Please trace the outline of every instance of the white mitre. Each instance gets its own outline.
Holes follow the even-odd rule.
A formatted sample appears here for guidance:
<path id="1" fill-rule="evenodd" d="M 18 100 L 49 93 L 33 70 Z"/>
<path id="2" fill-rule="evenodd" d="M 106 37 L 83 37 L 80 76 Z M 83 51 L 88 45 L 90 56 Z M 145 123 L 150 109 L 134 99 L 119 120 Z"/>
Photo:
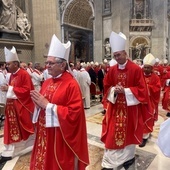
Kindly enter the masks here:
<path id="1" fill-rule="evenodd" d="M 154 56 L 150 53 L 146 55 L 143 60 L 143 65 L 147 65 L 154 66 L 156 61 Z"/>
<path id="2" fill-rule="evenodd" d="M 163 61 L 164 64 L 167 64 L 168 62 L 167 58 L 166 60 L 165 58 Z"/>
<path id="3" fill-rule="evenodd" d="M 60 42 L 60 40 L 56 37 L 55 33 L 52 37 L 50 45 L 48 55 L 46 56 L 51 56 L 63 59 L 65 59 L 68 63 L 70 50 L 71 44 L 71 42 L 69 41 L 65 44 Z"/>
<path id="4" fill-rule="evenodd" d="M 159 58 L 156 58 L 155 60 L 158 64 L 160 62 Z"/>
<path id="5" fill-rule="evenodd" d="M 94 65 L 94 62 L 92 61 L 89 63 L 92 65 Z"/>
<path id="6" fill-rule="evenodd" d="M 9 50 L 5 47 L 4 46 L 5 60 L 6 62 L 17 61 L 19 61 L 18 55 L 17 55 L 15 47 L 13 46 L 11 50 Z"/>
<path id="7" fill-rule="evenodd" d="M 97 62 L 94 63 L 96 64 L 94 65 L 99 66 L 99 63 Z"/>
<path id="8" fill-rule="evenodd" d="M 107 59 L 103 59 L 105 60 L 102 62 L 107 63 L 108 62 Z"/>
<path id="9" fill-rule="evenodd" d="M 118 34 L 112 31 L 111 35 L 110 36 L 110 42 L 111 48 L 113 53 L 116 52 L 125 50 L 126 42 L 126 36 L 121 32 Z"/>

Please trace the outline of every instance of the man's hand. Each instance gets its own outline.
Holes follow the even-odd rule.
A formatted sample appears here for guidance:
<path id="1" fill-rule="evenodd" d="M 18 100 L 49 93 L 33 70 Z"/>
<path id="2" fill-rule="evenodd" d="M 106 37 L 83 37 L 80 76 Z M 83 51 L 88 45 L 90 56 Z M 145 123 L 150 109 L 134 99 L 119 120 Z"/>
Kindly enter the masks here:
<path id="1" fill-rule="evenodd" d="M 1 91 L 8 91 L 8 85 L 1 85 L 0 87 Z"/>
<path id="2" fill-rule="evenodd" d="M 36 90 L 32 90 L 30 93 L 32 99 L 36 106 L 37 106 L 43 109 L 46 109 L 46 107 L 49 102 L 46 98 L 37 91 Z"/>
<path id="3" fill-rule="evenodd" d="M 115 91 L 114 89 L 115 93 L 124 93 L 124 88 L 119 82 L 115 87 Z"/>

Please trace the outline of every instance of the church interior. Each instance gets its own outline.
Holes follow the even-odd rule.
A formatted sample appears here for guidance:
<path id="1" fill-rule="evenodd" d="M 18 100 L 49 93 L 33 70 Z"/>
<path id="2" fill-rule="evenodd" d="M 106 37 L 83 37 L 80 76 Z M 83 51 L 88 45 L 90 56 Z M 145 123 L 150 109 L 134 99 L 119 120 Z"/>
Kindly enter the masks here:
<path id="1" fill-rule="evenodd" d="M 42 2 L 41 0 L 10 0 L 12 9 L 10 21 L 5 15 L 5 0 L 0 0 L 0 61 L 4 61 L 4 47 L 10 48 L 15 45 L 20 60 L 26 62 L 40 62 L 43 66 L 46 59 L 49 47 L 51 36 L 55 33 L 59 38 L 63 42 L 71 41 L 70 61 L 75 63 L 81 60 L 88 62 L 103 62 L 105 58 L 109 62 L 112 58 L 109 43 L 109 36 L 112 31 L 125 33 L 127 37 L 128 41 L 126 48 L 129 56 L 132 60 L 142 60 L 146 54 L 150 52 L 161 61 L 167 59 L 170 63 L 170 41 L 169 37 L 170 33 L 170 0 L 121 0 L 102 0 L 98 1 L 92 0 L 50 0 Z M 170 159 L 162 153 L 157 144 L 157 140 L 161 123 L 167 120 L 166 111 L 162 109 L 162 105 L 160 100 L 159 109 L 159 114 L 158 121 L 155 122 L 154 129 L 145 147 L 136 147 L 135 162 L 130 166 L 128 170 L 168 170 L 170 166 Z M 91 104 L 90 109 L 85 109 L 88 143 L 88 148 L 90 159 L 90 163 L 86 170 L 101 170 L 101 163 L 104 151 L 104 144 L 100 141 L 103 116 L 103 106 L 99 99 L 95 100 L 91 99 Z M 29 170 L 30 158 L 32 147 L 22 152 L 11 160 L 0 166 L 0 170 Z M 0 133 L 0 154 L 3 149 L 3 122 L 1 122 Z M 121 166 L 119 170 L 125 170 Z"/>

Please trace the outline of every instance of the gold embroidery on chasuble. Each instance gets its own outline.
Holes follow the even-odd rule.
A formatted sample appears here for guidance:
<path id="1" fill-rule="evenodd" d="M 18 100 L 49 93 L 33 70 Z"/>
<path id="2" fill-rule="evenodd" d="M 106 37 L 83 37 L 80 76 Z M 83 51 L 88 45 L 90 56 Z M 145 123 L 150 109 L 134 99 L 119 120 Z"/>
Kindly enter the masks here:
<path id="1" fill-rule="evenodd" d="M 46 148 L 46 136 L 45 121 L 45 114 L 44 112 L 40 112 L 40 114 L 38 124 L 38 129 L 39 127 L 38 132 L 39 130 L 37 140 L 38 141 L 37 144 L 39 144 L 35 147 L 37 147 L 36 155 L 35 160 L 36 158 L 35 165 L 35 169 L 39 170 L 37 169 L 43 170 L 44 168 L 44 163 L 43 163 L 45 158 Z"/>
<path id="2" fill-rule="evenodd" d="M 7 113 L 6 117 L 7 115 L 9 122 L 9 133 L 11 142 L 16 142 L 21 140 L 21 136 L 18 124 L 17 115 L 14 105 L 14 100 L 10 99 L 12 100 L 8 99 L 7 102 Z"/>
<path id="3" fill-rule="evenodd" d="M 118 94 L 117 101 L 116 100 L 116 105 L 117 109 L 116 107 L 115 120 L 115 141 L 116 145 L 120 147 L 121 146 L 125 144 L 126 135 L 127 121 L 127 117 L 126 102 L 125 95 L 123 94 Z M 124 87 L 126 87 L 126 83 L 127 77 L 126 73 L 124 73 L 120 72 L 119 74 L 118 72 L 118 77 L 117 79 L 118 83 L 122 85 Z"/>
<path id="4" fill-rule="evenodd" d="M 44 162 L 46 155 L 45 156 L 46 152 L 46 147 L 47 141 L 46 136 L 47 138 L 45 123 L 45 112 L 42 110 L 41 110 L 39 115 L 38 128 L 38 134 L 37 141 L 38 139 L 37 144 L 38 142 L 37 149 L 36 160 L 35 164 L 35 168 L 38 170 L 43 170 L 44 168 Z M 48 99 L 50 101 L 51 101 L 53 96 L 56 91 L 56 90 L 60 85 L 60 83 L 55 83 L 52 81 L 47 87 L 43 95 L 44 95 L 44 97 Z"/>
<path id="5" fill-rule="evenodd" d="M 17 142 L 21 140 L 21 136 L 20 129 L 18 123 L 17 117 L 17 113 L 15 107 L 17 106 L 14 106 L 14 99 L 7 99 L 6 110 L 7 110 L 7 114 L 6 116 L 8 117 L 9 129 L 9 135 L 11 142 Z M 13 77 L 13 79 L 11 79 L 11 83 L 10 84 L 11 86 L 15 86 L 15 82 L 17 82 L 17 77 Z"/>

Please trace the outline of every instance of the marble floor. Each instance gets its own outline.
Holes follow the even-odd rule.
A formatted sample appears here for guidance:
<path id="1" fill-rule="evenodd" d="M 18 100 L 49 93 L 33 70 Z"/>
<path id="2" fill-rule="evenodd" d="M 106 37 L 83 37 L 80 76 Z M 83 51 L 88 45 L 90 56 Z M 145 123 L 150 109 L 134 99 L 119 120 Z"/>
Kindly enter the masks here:
<path id="1" fill-rule="evenodd" d="M 162 110 L 161 105 L 159 107 L 159 118 L 155 125 L 154 130 L 150 138 L 145 147 L 142 148 L 136 147 L 136 152 L 135 159 L 136 157 L 135 163 L 127 170 L 166 170 L 170 169 L 170 158 L 165 157 L 161 152 L 156 143 L 160 125 L 166 118 L 166 111 Z M 100 170 L 101 168 L 101 162 L 103 154 L 104 149 L 104 145 L 103 144 L 100 140 L 101 130 L 101 124 L 103 117 L 102 113 L 100 112 L 103 110 L 102 105 L 98 102 L 93 101 L 92 104 L 91 108 L 85 110 L 87 127 L 88 139 L 89 152 L 90 160 L 90 165 L 85 169 L 88 170 Z M 7 162 L 4 166 L 5 167 L 0 168 L 2 170 L 29 170 L 29 164 L 31 151 L 31 147 L 26 151 L 25 151 L 18 156 L 17 156 L 10 161 Z M 3 146 L 3 134 L 1 131 L 0 140 L 0 151 L 2 150 Z M 124 168 L 120 166 L 120 170 L 124 170 Z"/>

